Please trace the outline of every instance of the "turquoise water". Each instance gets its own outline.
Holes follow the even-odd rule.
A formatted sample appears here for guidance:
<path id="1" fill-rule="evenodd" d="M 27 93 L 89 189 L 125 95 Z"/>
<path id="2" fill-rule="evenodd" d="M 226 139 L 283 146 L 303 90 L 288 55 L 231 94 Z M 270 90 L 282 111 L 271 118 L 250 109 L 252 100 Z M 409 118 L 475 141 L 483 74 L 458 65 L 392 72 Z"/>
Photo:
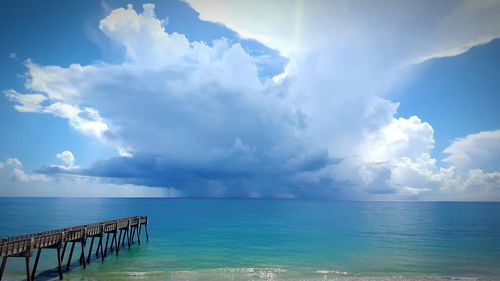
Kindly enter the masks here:
<path id="1" fill-rule="evenodd" d="M 0 198 L 0 236 L 8 236 L 146 213 L 150 218 L 150 241 L 121 252 L 119 256 L 110 256 L 104 263 L 94 260 L 85 270 L 75 263 L 71 271 L 65 274 L 65 280 L 388 280 L 444 280 L 448 276 L 487 280 L 500 279 L 500 203 L 352 202 L 338 201 L 259 200 L 185 199 L 132 199 Z M 48 250 L 43 253 L 39 273 L 40 280 L 55 278 L 55 251 Z M 7 263 L 6 280 L 21 280 L 25 274 L 22 262 L 13 258 Z"/>

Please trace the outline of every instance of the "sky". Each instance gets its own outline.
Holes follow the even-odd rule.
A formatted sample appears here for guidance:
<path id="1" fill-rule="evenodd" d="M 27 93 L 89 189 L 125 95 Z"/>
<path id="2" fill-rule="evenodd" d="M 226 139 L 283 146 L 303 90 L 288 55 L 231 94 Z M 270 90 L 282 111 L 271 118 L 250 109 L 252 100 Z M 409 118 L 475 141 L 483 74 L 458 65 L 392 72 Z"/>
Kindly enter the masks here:
<path id="1" fill-rule="evenodd" d="M 208 197 L 355 200 L 431 200 L 500 201 L 500 1 L 271 1 L 190 0 L 184 1 L 9 1 L 2 2 L 0 36 L 0 196 Z"/>

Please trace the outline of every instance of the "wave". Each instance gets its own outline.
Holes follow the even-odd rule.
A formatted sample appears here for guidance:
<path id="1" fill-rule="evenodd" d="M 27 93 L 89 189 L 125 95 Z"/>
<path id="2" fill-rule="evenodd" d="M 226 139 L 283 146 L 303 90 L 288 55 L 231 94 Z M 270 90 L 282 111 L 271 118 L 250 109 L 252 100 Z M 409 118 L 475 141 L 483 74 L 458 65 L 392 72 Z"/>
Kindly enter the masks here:
<path id="1" fill-rule="evenodd" d="M 221 268 L 207 269 L 185 270 L 168 270 L 164 271 L 160 270 L 144 271 L 107 271 L 85 270 L 76 270 L 65 275 L 65 280 L 84 281 L 146 280 L 188 281 L 494 281 L 500 281 L 500 277 L 462 277 L 426 275 L 404 276 L 389 275 L 385 276 L 380 275 L 376 276 L 359 276 L 343 271 L 331 269 L 317 269 L 289 270 L 282 267 L 243 267 L 239 268 Z M 9 274 L 1 280 L 18 280 L 25 276 L 20 274 Z M 56 280 L 56 276 L 50 276 L 46 275 L 42 276 L 41 280 Z"/>
<path id="2" fill-rule="evenodd" d="M 341 275 L 345 275 L 349 274 L 349 273 L 345 271 L 331 270 L 317 270 L 316 273 L 322 274 L 326 274 Z"/>

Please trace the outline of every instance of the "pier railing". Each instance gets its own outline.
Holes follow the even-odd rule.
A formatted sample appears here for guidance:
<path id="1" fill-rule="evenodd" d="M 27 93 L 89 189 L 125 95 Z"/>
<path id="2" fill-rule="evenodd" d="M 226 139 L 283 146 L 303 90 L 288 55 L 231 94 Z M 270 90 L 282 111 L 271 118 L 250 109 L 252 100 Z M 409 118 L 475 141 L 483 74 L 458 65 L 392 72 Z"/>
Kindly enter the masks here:
<path id="1" fill-rule="evenodd" d="M 99 239 L 95 254 L 97 259 L 101 255 L 102 260 L 107 256 L 108 244 L 111 235 L 111 244 L 108 250 L 113 251 L 113 244 L 117 255 L 119 254 L 120 244 L 125 247 L 125 238 L 129 249 L 137 233 L 137 243 L 140 245 L 140 238 L 142 227 L 144 226 L 147 241 L 149 241 L 148 226 L 148 216 L 134 216 L 119 219 L 69 227 L 46 231 L 4 238 L 0 238 L 0 257 L 2 257 L 2 262 L 0 266 L 0 281 L 2 278 L 6 263 L 8 257 L 25 257 L 27 280 L 29 281 L 34 280 L 35 276 L 36 270 L 42 249 L 56 249 L 59 275 L 61 280 L 63 277 L 61 264 L 65 254 L 68 243 L 72 243 L 66 267 L 66 270 L 69 270 L 74 249 L 77 242 L 81 245 L 80 263 L 85 267 L 91 260 L 92 250 L 95 238 Z M 30 258 L 36 248 L 38 252 L 30 275 Z M 87 257 L 85 256 L 87 239 L 91 239 Z M 103 246 L 104 235 L 106 235 L 104 248 Z"/>

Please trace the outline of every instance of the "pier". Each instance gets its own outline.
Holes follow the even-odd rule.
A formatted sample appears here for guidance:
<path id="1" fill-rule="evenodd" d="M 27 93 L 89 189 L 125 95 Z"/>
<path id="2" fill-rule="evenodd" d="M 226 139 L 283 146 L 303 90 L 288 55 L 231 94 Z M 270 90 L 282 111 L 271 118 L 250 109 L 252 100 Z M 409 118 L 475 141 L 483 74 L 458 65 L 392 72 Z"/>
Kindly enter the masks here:
<path id="1" fill-rule="evenodd" d="M 134 240 L 135 236 L 139 246 L 141 242 L 141 232 L 144 225 L 146 237 L 146 241 L 149 241 L 148 226 L 148 216 L 133 216 L 119 219 L 69 227 L 65 228 L 5 238 L 0 239 L 0 257 L 2 257 L 0 268 L 0 279 L 1 281 L 6 265 L 7 259 L 12 257 L 25 258 L 26 280 L 31 281 L 35 279 L 36 272 L 42 249 L 52 249 L 56 251 L 57 268 L 60 279 L 63 279 L 63 260 L 70 244 L 65 270 L 69 271 L 75 246 L 79 246 L 81 249 L 79 260 L 84 269 L 91 261 L 94 242 L 96 242 L 95 256 L 103 261 L 108 253 L 108 249 L 112 253 L 113 249 L 117 256 L 121 247 L 125 247 L 126 242 L 129 249 Z M 30 259 L 36 249 L 36 255 L 32 269 L 30 267 Z M 90 244 L 87 250 L 86 246 L 90 239 Z"/>

